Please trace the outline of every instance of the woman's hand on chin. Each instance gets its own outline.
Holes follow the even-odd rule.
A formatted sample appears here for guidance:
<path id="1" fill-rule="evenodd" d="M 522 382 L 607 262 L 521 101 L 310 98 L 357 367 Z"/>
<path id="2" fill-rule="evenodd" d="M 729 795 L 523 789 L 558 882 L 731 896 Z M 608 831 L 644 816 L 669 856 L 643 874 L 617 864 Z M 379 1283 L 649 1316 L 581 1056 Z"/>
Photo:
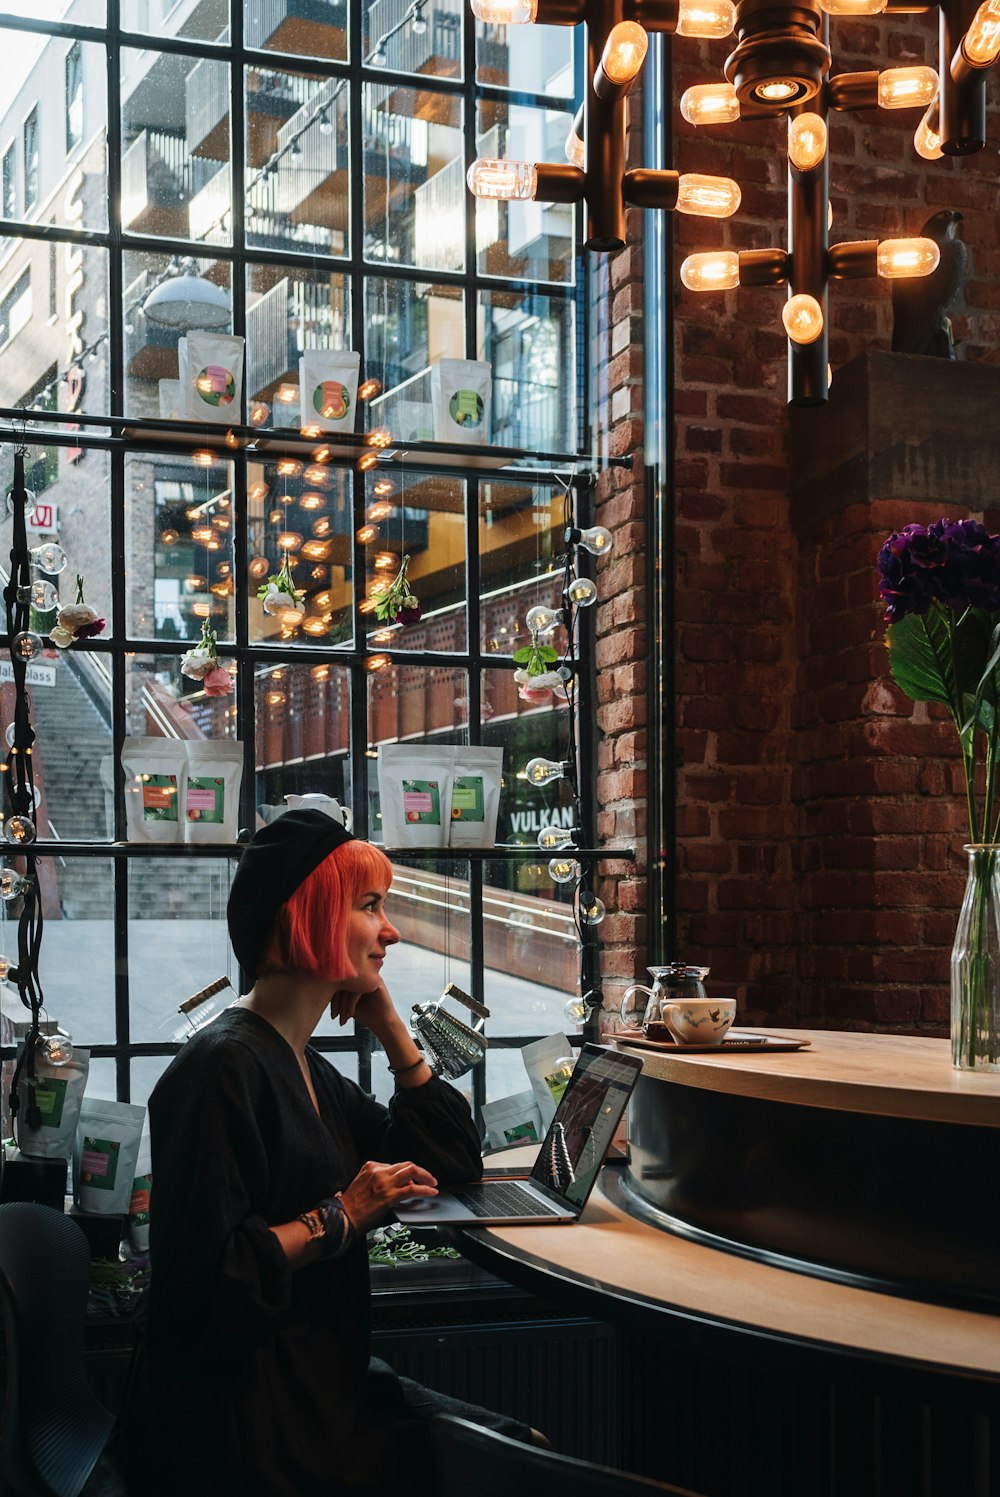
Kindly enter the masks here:
<path id="1" fill-rule="evenodd" d="M 369 1029 L 381 1040 L 385 1031 L 402 1022 L 397 1014 L 384 982 L 379 978 L 378 985 L 372 991 L 362 994 L 341 989 L 333 995 L 330 1007 L 331 1018 L 339 1018 L 340 1024 L 345 1025 L 351 1017 Z"/>

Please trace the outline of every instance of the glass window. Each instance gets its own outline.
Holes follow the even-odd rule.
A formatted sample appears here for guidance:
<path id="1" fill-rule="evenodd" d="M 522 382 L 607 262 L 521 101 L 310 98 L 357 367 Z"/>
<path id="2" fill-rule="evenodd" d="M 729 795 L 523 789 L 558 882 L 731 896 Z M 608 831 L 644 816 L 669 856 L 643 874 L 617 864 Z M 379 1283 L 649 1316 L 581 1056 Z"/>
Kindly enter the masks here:
<path id="1" fill-rule="evenodd" d="M 4 152 L 2 160 L 2 211 L 5 218 L 12 219 L 17 217 L 16 146 L 12 143 Z"/>
<path id="2" fill-rule="evenodd" d="M 82 44 L 74 41 L 66 55 L 65 67 L 66 143 L 67 154 L 73 151 L 83 138 L 83 71 Z"/>
<path id="3" fill-rule="evenodd" d="M 364 0 L 364 58 L 369 66 L 437 78 L 456 79 L 462 77 L 463 9 L 462 0 Z M 436 96 L 430 92 L 425 97 L 432 99 Z"/>
<path id="4" fill-rule="evenodd" d="M 32 294 L 30 269 L 24 269 L 0 300 L 0 349 L 7 345 L 31 320 Z"/>
<path id="5" fill-rule="evenodd" d="M 246 163 L 247 242 L 253 246 L 343 256 L 350 251 L 350 148 L 347 80 L 342 78 L 313 78 L 256 66 L 246 70 Z"/>
<path id="6" fill-rule="evenodd" d="M 348 51 L 347 31 L 348 13 L 347 0 L 310 0 L 305 4 L 287 0 L 263 4 L 258 0 L 242 0 L 244 8 L 244 30 L 246 46 L 256 49 L 266 49 L 281 53 L 292 53 L 307 57 L 345 59 Z"/>
<path id="7" fill-rule="evenodd" d="M 365 86 L 363 97 L 365 140 L 365 257 L 440 271 L 461 271 L 464 267 L 466 195 L 462 100 L 452 95 L 433 95 L 433 108 L 428 105 L 427 96 L 416 89 L 398 89 L 379 84 Z"/>
<path id="8" fill-rule="evenodd" d="M 26 213 L 30 211 L 38 201 L 39 189 L 39 157 L 38 112 L 36 107 L 31 110 L 24 123 L 23 130 L 24 184 L 24 204 Z"/>

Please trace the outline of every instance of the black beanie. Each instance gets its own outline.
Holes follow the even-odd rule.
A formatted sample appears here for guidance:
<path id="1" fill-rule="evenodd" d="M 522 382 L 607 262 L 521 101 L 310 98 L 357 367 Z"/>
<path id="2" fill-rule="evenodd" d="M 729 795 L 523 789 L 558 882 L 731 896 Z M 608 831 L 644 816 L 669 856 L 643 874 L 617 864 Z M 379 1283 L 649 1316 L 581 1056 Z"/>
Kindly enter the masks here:
<path id="1" fill-rule="evenodd" d="M 353 837 L 338 821 L 319 809 L 290 809 L 254 834 L 241 857 L 234 876 L 227 907 L 227 917 L 233 949 L 242 966 L 251 974 L 256 975 L 259 962 L 270 942 L 275 918 L 279 909 L 310 874 L 330 853 Z"/>

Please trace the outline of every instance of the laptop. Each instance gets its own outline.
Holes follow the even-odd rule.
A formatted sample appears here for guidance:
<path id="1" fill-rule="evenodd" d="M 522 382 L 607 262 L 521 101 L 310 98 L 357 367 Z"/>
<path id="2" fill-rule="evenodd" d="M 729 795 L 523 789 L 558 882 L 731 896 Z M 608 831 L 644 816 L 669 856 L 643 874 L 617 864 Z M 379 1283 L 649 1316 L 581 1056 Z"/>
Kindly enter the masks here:
<path id="1" fill-rule="evenodd" d="M 482 1180 L 441 1192 L 437 1197 L 403 1202 L 395 1209 L 396 1220 L 409 1226 L 531 1224 L 564 1224 L 576 1221 L 583 1210 L 642 1069 L 641 1059 L 593 1044 L 584 1045 L 545 1137 L 530 1175 L 490 1176 Z"/>

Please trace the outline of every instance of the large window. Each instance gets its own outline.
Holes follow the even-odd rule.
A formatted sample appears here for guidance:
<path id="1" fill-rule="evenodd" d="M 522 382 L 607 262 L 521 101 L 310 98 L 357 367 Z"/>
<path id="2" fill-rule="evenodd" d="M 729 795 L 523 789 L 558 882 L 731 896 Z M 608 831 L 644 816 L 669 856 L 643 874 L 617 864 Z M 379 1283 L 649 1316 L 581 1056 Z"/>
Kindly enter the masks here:
<path id="1" fill-rule="evenodd" d="M 92 1090 L 144 1100 L 187 1024 L 178 1005 L 224 973 L 238 987 L 224 916 L 236 845 L 127 843 L 126 797 L 142 764 L 120 768 L 126 739 L 152 739 L 182 752 L 220 743 L 241 744 L 240 826 L 261 825 L 290 795 L 325 791 L 351 806 L 359 832 L 380 836 L 375 757 L 380 743 L 503 746 L 506 761 L 497 840 L 526 850 L 460 859 L 433 851 L 398 855 L 390 910 L 408 945 L 390 956 L 386 976 L 403 1013 L 453 981 L 491 1006 L 493 1043 L 476 1100 L 524 1089 L 516 1043 L 565 1028 L 580 969 L 571 892 L 551 883 L 535 846 L 542 826 L 573 821 L 563 790 L 529 791 L 519 773 L 533 754 L 559 757 L 568 714 L 566 694 L 519 696 L 512 653 L 527 640 L 524 616 L 533 603 L 558 604 L 568 465 L 538 455 L 576 452 L 582 436 L 579 230 L 570 208 L 475 204 L 465 189 L 465 169 L 478 153 L 560 159 L 574 104 L 573 34 L 537 28 L 531 38 L 476 24 L 459 0 L 368 0 L 356 11 L 341 0 L 199 0 L 73 0 L 52 36 L 6 26 L 0 140 L 24 133 L 24 212 L 45 203 L 44 234 L 0 240 L 0 421 L 28 421 L 28 462 L 39 489 L 32 544 L 61 547 L 67 567 L 43 573 L 67 603 L 79 572 L 105 634 L 41 661 L 32 693 L 40 841 L 60 854 L 45 859 L 43 971 L 47 1013 L 93 1049 Z M 396 436 L 395 454 L 366 472 L 310 430 L 299 403 L 302 356 L 355 349 L 371 391 L 358 427 Z M 506 452 L 480 470 L 473 448 L 446 470 L 433 453 L 403 461 L 398 441 L 434 438 L 433 369 L 443 357 L 482 361 L 492 372 L 492 443 Z M 243 404 L 227 427 L 187 438 L 175 408 L 181 337 L 212 338 L 208 326 L 245 340 Z M 423 617 L 405 628 L 374 618 L 371 589 L 406 559 Z M 236 690 L 216 697 L 180 668 L 205 625 L 213 629 Z M 387 1095 L 392 1080 L 365 1037 L 329 1029 L 321 1039 L 372 1090 Z M 303 608 L 266 612 L 258 593 L 284 566 Z M 10 446 L 0 452 L 0 482 L 10 487 Z M 15 216 L 4 160 L 4 213 Z M 12 13 L 38 20 L 31 0 Z"/>

